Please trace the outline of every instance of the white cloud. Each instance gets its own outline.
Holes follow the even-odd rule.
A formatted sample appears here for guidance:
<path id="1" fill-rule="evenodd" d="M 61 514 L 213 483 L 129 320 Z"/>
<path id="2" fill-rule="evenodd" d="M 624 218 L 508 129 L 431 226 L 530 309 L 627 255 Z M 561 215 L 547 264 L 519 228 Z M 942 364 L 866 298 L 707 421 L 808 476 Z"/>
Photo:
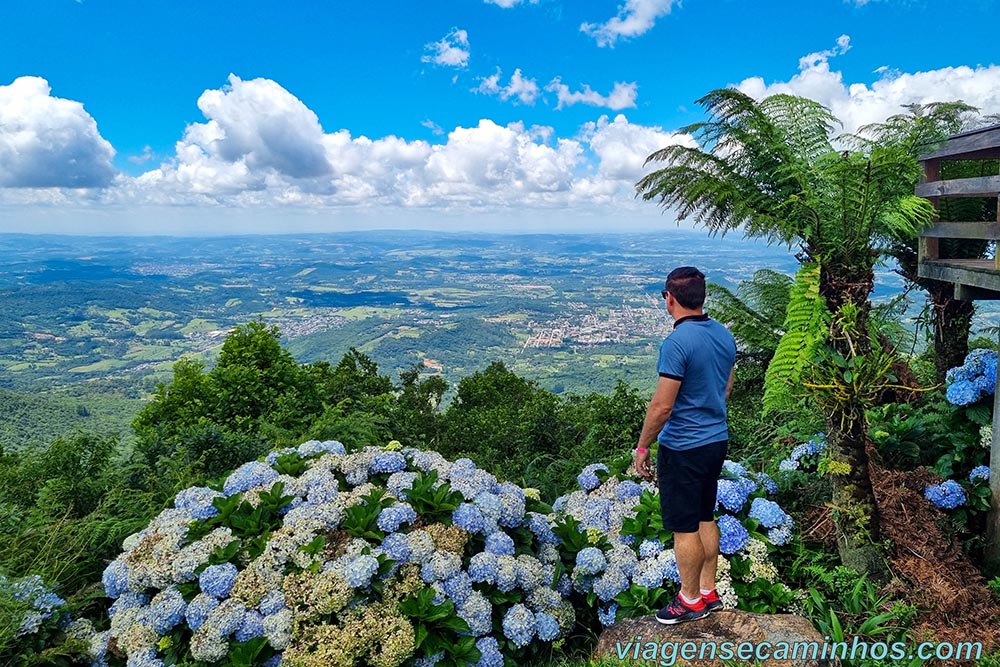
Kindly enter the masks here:
<path id="1" fill-rule="evenodd" d="M 656 20 L 670 12 L 675 0 L 626 0 L 625 4 L 619 7 L 618 14 L 602 24 L 584 23 L 580 26 L 581 31 L 595 38 L 598 46 L 603 47 L 614 47 L 618 38 L 631 38 L 644 34 L 654 26 Z"/>
<path id="2" fill-rule="evenodd" d="M 440 40 L 425 45 L 425 54 L 422 58 L 422 62 L 427 62 L 443 66 L 462 68 L 467 66 L 470 55 L 468 34 L 467 30 L 454 28 Z"/>
<path id="3" fill-rule="evenodd" d="M 829 58 L 838 56 L 847 52 L 851 47 L 849 35 L 843 34 L 836 40 L 836 44 L 833 48 L 818 52 L 808 54 L 800 58 L 799 63 L 800 70 L 803 70 L 816 67 L 821 64 L 827 62 Z"/>
<path id="4" fill-rule="evenodd" d="M 53 188 L 38 190 L 0 190 L 0 205 L 92 210 L 185 207 L 193 211 L 264 210 L 315 212 L 353 211 L 357 215 L 390 211 L 450 215 L 488 215 L 545 209 L 547 215 L 592 215 L 596 209 L 643 211 L 644 207 L 633 198 L 632 184 L 641 176 L 643 159 L 654 149 L 683 140 L 659 128 L 632 124 L 622 115 L 587 123 L 571 136 L 559 136 L 553 128 L 516 122 L 502 125 L 486 118 L 473 125 L 456 127 L 435 143 L 390 136 L 375 138 L 353 135 L 346 129 L 325 133 L 314 113 L 300 100 L 271 79 L 245 81 L 231 75 L 227 86 L 203 92 L 198 102 L 206 120 L 188 125 L 169 160 L 135 178 L 119 174 L 108 189 L 78 192 Z M 423 123 L 433 131 L 437 126 L 429 120 Z"/>
<path id="5" fill-rule="evenodd" d="M 601 116 L 598 121 L 585 124 L 582 129 L 581 135 L 587 142 L 591 150 L 598 158 L 599 174 L 610 179 L 627 181 L 632 184 L 644 174 L 644 161 L 653 152 L 669 145 L 684 145 L 690 147 L 697 147 L 692 135 L 668 132 L 657 126 L 647 126 L 630 123 L 623 114 L 618 114 L 610 123 L 607 116 Z"/>
<path id="6" fill-rule="evenodd" d="M 421 122 L 421 126 L 431 130 L 434 135 L 444 135 L 444 130 L 438 124 L 433 121 L 429 119 L 425 119 L 425 120 Z"/>
<path id="7" fill-rule="evenodd" d="M 488 4 L 493 4 L 508 9 L 513 7 L 524 2 L 528 2 L 531 4 L 537 4 L 540 0 L 483 0 Z"/>
<path id="8" fill-rule="evenodd" d="M 555 146 L 539 141 L 541 137 L 550 136 L 550 130 L 543 128 L 526 128 L 520 122 L 501 127 L 489 119 L 482 119 L 476 127 L 456 129 L 449 134 L 447 144 L 436 146 L 426 163 L 427 193 L 430 197 L 479 204 L 513 204 L 519 201 L 544 201 L 547 193 L 567 192 L 570 188 L 575 169 L 580 162 L 582 149 L 578 141 L 560 138 Z"/>
<path id="9" fill-rule="evenodd" d="M 142 164 L 152 160 L 155 156 L 150 145 L 145 145 L 141 154 L 128 156 L 128 160 L 135 164 Z"/>
<path id="10" fill-rule="evenodd" d="M 490 95 L 494 95 L 505 101 L 513 98 L 523 104 L 533 105 L 540 94 L 540 90 L 535 79 L 525 78 L 519 68 L 515 70 L 509 81 L 506 85 L 500 85 L 501 71 L 498 67 L 496 71 L 492 76 L 479 78 L 480 84 L 473 92 Z"/>
<path id="11" fill-rule="evenodd" d="M 830 69 L 829 59 L 846 51 L 850 44 L 847 35 L 839 37 L 836 48 L 808 55 L 800 59 L 800 71 L 787 81 L 767 83 L 760 77 L 748 78 L 735 85 L 738 89 L 758 99 L 777 93 L 787 93 L 811 98 L 829 107 L 835 116 L 841 120 L 844 132 L 853 132 L 863 125 L 880 122 L 892 115 L 904 112 L 903 105 L 914 103 L 922 104 L 960 100 L 977 107 L 985 114 L 1000 113 L 1000 66 L 994 65 L 973 67 L 959 66 L 919 72 L 901 73 L 882 66 L 875 72 L 879 77 L 870 84 L 860 82 L 846 83 L 842 72 Z"/>
<path id="12" fill-rule="evenodd" d="M 10 85 L 0 86 L 0 187 L 53 188 L 100 188 L 110 185 L 116 174 L 111 162 L 116 151 L 99 133 L 96 122 L 85 110 L 81 103 L 52 96 L 47 80 L 37 77 L 27 76 L 15 79 Z"/>
<path id="13" fill-rule="evenodd" d="M 636 107 L 635 101 L 637 96 L 637 83 L 616 82 L 607 97 L 598 93 L 585 84 L 581 90 L 572 93 L 567 85 L 562 83 L 560 77 L 556 77 L 546 86 L 546 90 L 557 94 L 557 110 L 579 103 L 616 110 Z"/>

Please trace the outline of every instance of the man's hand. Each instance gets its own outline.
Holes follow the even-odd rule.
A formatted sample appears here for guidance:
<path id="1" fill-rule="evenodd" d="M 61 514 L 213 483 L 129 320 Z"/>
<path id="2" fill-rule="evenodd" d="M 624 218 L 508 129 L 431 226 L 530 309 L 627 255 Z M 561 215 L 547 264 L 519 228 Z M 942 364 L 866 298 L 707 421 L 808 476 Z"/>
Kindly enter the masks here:
<path id="1" fill-rule="evenodd" d="M 641 452 L 636 450 L 634 454 L 633 465 L 640 476 L 651 481 L 653 477 L 650 462 L 650 455 L 648 450 Z"/>

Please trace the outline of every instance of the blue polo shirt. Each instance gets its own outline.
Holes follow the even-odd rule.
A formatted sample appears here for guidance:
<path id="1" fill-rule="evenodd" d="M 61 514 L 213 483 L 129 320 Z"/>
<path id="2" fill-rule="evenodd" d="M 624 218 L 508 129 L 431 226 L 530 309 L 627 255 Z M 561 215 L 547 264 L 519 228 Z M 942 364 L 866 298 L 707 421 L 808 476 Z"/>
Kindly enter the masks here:
<path id="1" fill-rule="evenodd" d="M 659 376 L 681 381 L 681 385 L 671 414 L 657 439 L 660 444 L 672 450 L 685 450 L 728 439 L 726 392 L 729 377 L 735 363 L 736 351 L 735 339 L 726 327 L 703 314 L 681 318 L 675 322 L 674 330 L 661 344 L 658 362 Z"/>

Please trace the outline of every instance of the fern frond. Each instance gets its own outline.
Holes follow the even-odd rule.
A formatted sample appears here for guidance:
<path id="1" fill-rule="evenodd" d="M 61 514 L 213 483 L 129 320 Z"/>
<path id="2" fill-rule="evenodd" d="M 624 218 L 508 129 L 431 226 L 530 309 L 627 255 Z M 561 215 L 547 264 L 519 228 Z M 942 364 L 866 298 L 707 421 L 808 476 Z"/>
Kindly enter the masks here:
<path id="1" fill-rule="evenodd" d="M 819 293 L 820 275 L 820 265 L 816 263 L 804 263 L 797 273 L 790 292 L 787 312 L 783 326 L 784 332 L 765 374 L 765 392 L 763 400 L 764 414 L 780 411 L 794 403 L 794 391 L 800 384 L 802 370 L 811 362 L 821 344 L 825 342 L 830 320 L 825 300 Z"/>

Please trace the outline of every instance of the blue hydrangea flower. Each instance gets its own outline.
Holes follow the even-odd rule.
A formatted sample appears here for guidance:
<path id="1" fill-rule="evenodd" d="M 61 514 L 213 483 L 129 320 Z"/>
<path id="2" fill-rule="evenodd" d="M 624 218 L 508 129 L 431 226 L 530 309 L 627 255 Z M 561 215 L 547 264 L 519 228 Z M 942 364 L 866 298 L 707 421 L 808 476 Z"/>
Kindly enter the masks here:
<path id="1" fill-rule="evenodd" d="M 163 667 L 164 663 L 157 657 L 155 648 L 143 648 L 133 652 L 128 657 L 126 663 L 126 667 Z"/>
<path id="2" fill-rule="evenodd" d="M 145 606 L 149 601 L 149 596 L 144 593 L 138 593 L 127 591 L 120 595 L 118 599 L 113 603 L 109 609 L 108 616 L 112 617 L 120 611 Z"/>
<path id="3" fill-rule="evenodd" d="M 461 557 L 453 553 L 441 551 L 435 551 L 430 560 L 423 565 L 421 571 L 421 577 L 427 583 L 431 583 L 435 581 L 443 581 L 458 574 L 461 569 Z"/>
<path id="4" fill-rule="evenodd" d="M 262 598 L 258 606 L 259 611 L 265 616 L 279 612 L 287 606 L 284 593 L 280 590 L 269 590 Z"/>
<path id="5" fill-rule="evenodd" d="M 308 457 L 330 453 L 330 454 L 345 455 L 346 449 L 342 442 L 332 440 L 320 442 L 315 440 L 310 440 L 299 445 L 297 450 L 300 456 L 304 457 Z"/>
<path id="6" fill-rule="evenodd" d="M 603 571 L 607 565 L 607 561 L 602 551 L 595 547 L 586 547 L 578 552 L 576 556 L 576 569 L 580 574 L 589 575 L 594 575 Z"/>
<path id="7" fill-rule="evenodd" d="M 396 532 L 403 523 L 411 523 L 417 520 L 417 514 L 413 507 L 406 503 L 396 503 L 383 509 L 380 513 L 377 520 L 377 524 L 380 530 L 389 533 Z"/>
<path id="8" fill-rule="evenodd" d="M 264 636 L 263 617 L 260 613 L 250 610 L 245 613 L 242 625 L 236 631 L 234 636 L 237 642 L 241 642 Z"/>
<path id="9" fill-rule="evenodd" d="M 235 582 L 235 579 L 238 573 L 236 566 L 231 563 L 225 563 L 221 564 L 208 566 L 199 576 L 199 584 L 201 591 L 220 600 L 226 598 L 229 594 Z"/>
<path id="10" fill-rule="evenodd" d="M 486 522 L 482 512 L 475 504 L 469 503 L 462 503 L 452 514 L 452 522 L 459 527 L 471 533 L 480 533 L 485 529 Z"/>
<path id="11" fill-rule="evenodd" d="M 29 575 L 12 582 L 0 576 L 0 586 L 5 586 L 15 599 L 28 604 L 31 609 L 23 616 L 16 635 L 34 634 L 39 630 L 43 622 L 53 616 L 57 609 L 65 605 L 65 601 L 51 590 L 39 575 Z"/>
<path id="12" fill-rule="evenodd" d="M 726 459 L 723 464 L 723 471 L 724 471 L 735 477 L 745 477 L 750 475 L 749 471 L 742 465 L 736 462 Z"/>
<path id="13" fill-rule="evenodd" d="M 731 512 L 735 513 L 740 511 L 743 507 L 749 494 L 746 487 L 737 481 L 725 479 L 718 480 L 717 493 L 717 503 L 721 505 Z"/>
<path id="14" fill-rule="evenodd" d="M 513 555 L 515 550 L 515 545 L 513 539 L 505 533 L 501 532 L 495 532 L 487 537 L 485 547 L 485 551 L 498 556 L 505 555 Z"/>
<path id="15" fill-rule="evenodd" d="M 585 530 L 590 529 L 595 529 L 602 532 L 608 532 L 611 528 L 611 514 L 613 506 L 610 499 L 597 497 L 588 499 L 584 508 L 581 524 L 581 528 Z"/>
<path id="16" fill-rule="evenodd" d="M 176 497 L 174 504 L 177 509 L 187 509 L 191 510 L 193 518 L 198 519 L 207 519 L 217 515 L 218 511 L 212 504 L 215 498 L 223 497 L 223 494 L 206 487 L 192 487 L 179 492 Z"/>
<path id="17" fill-rule="evenodd" d="M 643 486 L 636 482 L 631 480 L 625 480 L 620 482 L 616 489 L 616 497 L 618 501 L 630 499 L 629 498 L 641 496 L 643 492 Z"/>
<path id="18" fill-rule="evenodd" d="M 401 499 L 407 499 L 406 491 L 410 489 L 418 476 L 416 472 L 403 471 L 391 474 L 388 479 L 386 485 L 387 490 L 393 495 Z"/>
<path id="19" fill-rule="evenodd" d="M 759 472 L 756 477 L 757 481 L 765 490 L 768 495 L 773 495 L 778 493 L 778 485 L 770 476 L 763 472 Z"/>
<path id="20" fill-rule="evenodd" d="M 604 602 L 608 602 L 614 599 L 617 595 L 625 590 L 629 587 L 629 580 L 621 568 L 615 567 L 608 567 L 600 577 L 594 582 L 593 591 Z"/>
<path id="21" fill-rule="evenodd" d="M 282 653 L 277 653 L 263 663 L 263 667 L 279 667 L 282 659 L 283 655 Z"/>
<path id="22" fill-rule="evenodd" d="M 480 659 L 475 667 L 504 667 L 504 658 L 499 649 L 498 641 L 492 637 L 483 637 L 476 642 L 476 648 L 480 651 L 481 655 Z"/>
<path id="23" fill-rule="evenodd" d="M 535 615 L 523 604 L 518 603 L 509 609 L 503 618 L 502 625 L 504 635 L 514 643 L 516 647 L 522 648 L 530 643 L 536 632 L 537 626 Z"/>
<path id="24" fill-rule="evenodd" d="M 408 465 L 405 457 L 401 452 L 395 451 L 386 451 L 376 455 L 369 469 L 372 474 L 377 474 L 394 473 L 404 471 Z"/>
<path id="25" fill-rule="evenodd" d="M 758 497 L 752 501 L 749 513 L 750 517 L 758 520 L 761 526 L 768 528 L 774 528 L 785 523 L 788 515 L 783 511 L 777 503 Z"/>
<path id="26" fill-rule="evenodd" d="M 982 392 L 972 381 L 965 380 L 956 382 L 949 386 L 946 391 L 946 397 L 949 403 L 958 406 L 970 405 L 978 400 Z"/>
<path id="27" fill-rule="evenodd" d="M 543 641 L 552 641 L 558 637 L 560 630 L 557 620 L 551 615 L 545 612 L 537 612 L 535 616 L 538 638 Z"/>
<path id="28" fill-rule="evenodd" d="M 601 482 L 596 473 L 599 471 L 609 472 L 608 466 L 600 463 L 587 465 L 577 477 L 578 484 L 585 491 L 590 491 L 598 487 Z"/>
<path id="29" fill-rule="evenodd" d="M 616 622 L 616 618 L 618 607 L 618 603 L 614 603 L 606 607 L 599 607 L 598 614 L 599 620 L 603 626 L 608 627 L 612 625 Z"/>
<path id="30" fill-rule="evenodd" d="M 417 658 L 414 662 L 414 667 L 434 667 L 438 662 L 444 658 L 444 652 L 440 651 L 430 656 L 424 656 Z"/>
<path id="31" fill-rule="evenodd" d="M 397 562 L 404 563 L 408 561 L 410 554 L 410 544 L 406 534 L 397 533 L 393 533 L 386 536 L 381 546 L 382 550 L 388 557 Z"/>
<path id="32" fill-rule="evenodd" d="M 349 560 L 344 568 L 344 580 L 353 588 L 362 588 L 369 585 L 372 578 L 378 570 L 379 566 L 378 560 L 373 556 L 366 554 L 360 554 Z"/>
<path id="33" fill-rule="evenodd" d="M 526 500 L 522 490 L 506 481 L 501 487 L 500 499 L 501 503 L 501 513 L 498 523 L 502 526 L 509 528 L 515 528 L 519 526 L 524 519 Z"/>
<path id="34" fill-rule="evenodd" d="M 924 496 L 936 506 L 943 509 L 953 509 L 965 503 L 966 499 L 965 493 L 961 486 L 953 480 L 948 480 L 938 485 L 930 485 L 925 488 Z"/>
<path id="35" fill-rule="evenodd" d="M 291 447 L 282 448 L 270 451 L 264 458 L 264 462 L 272 466 L 276 464 L 278 459 L 293 453 L 298 454 L 298 449 Z"/>
<path id="36" fill-rule="evenodd" d="M 777 527 L 768 530 L 767 535 L 768 540 L 773 544 L 777 546 L 782 546 L 786 544 L 791 540 L 792 534 L 792 522 L 789 516 L 789 520 L 785 523 Z"/>
<path id="37" fill-rule="evenodd" d="M 496 557 L 496 587 L 503 592 L 508 592 L 512 590 L 517 586 L 518 580 L 518 572 L 517 561 L 513 556 L 505 555 Z"/>
<path id="38" fill-rule="evenodd" d="M 974 483 L 978 480 L 990 481 L 990 468 L 985 465 L 974 467 L 969 476 L 969 480 Z"/>
<path id="39" fill-rule="evenodd" d="M 185 611 L 187 606 L 180 592 L 174 588 L 167 588 L 154 596 L 147 610 L 146 619 L 157 634 L 163 635 L 180 623 L 184 618 Z"/>
<path id="40" fill-rule="evenodd" d="M 718 520 L 718 525 L 720 532 L 720 551 L 725 554 L 730 555 L 735 553 L 745 547 L 749 539 L 749 533 L 736 517 L 729 515 L 721 515 Z"/>
<path id="41" fill-rule="evenodd" d="M 664 574 L 658 562 L 654 559 L 649 559 L 641 561 L 633 578 L 633 582 L 648 589 L 658 588 L 662 586 L 664 578 Z"/>
<path id="42" fill-rule="evenodd" d="M 779 464 L 779 471 L 790 471 L 797 470 L 800 465 L 798 461 L 789 459 L 783 459 Z"/>
<path id="43" fill-rule="evenodd" d="M 639 546 L 639 557 L 645 559 L 654 557 L 663 550 L 663 546 L 659 539 L 645 539 Z"/>
<path id="44" fill-rule="evenodd" d="M 661 559 L 657 558 L 663 574 L 664 578 L 679 584 L 680 582 L 680 577 L 679 568 L 674 557 Z"/>
<path id="45" fill-rule="evenodd" d="M 472 556 L 469 563 L 468 572 L 471 578 L 474 582 L 491 584 L 495 583 L 497 575 L 497 559 L 496 555 L 488 552 L 481 552 Z"/>
<path id="46" fill-rule="evenodd" d="M 127 583 L 128 579 L 128 569 L 124 562 L 116 559 L 109 564 L 102 575 L 102 581 L 105 592 L 108 597 L 113 599 L 117 598 L 128 589 Z"/>
<path id="47" fill-rule="evenodd" d="M 442 582 L 442 586 L 448 598 L 452 600 L 457 605 L 461 605 L 466 601 L 473 591 L 472 584 L 473 583 L 468 574 L 464 572 L 460 572 Z"/>
<path id="48" fill-rule="evenodd" d="M 568 575 L 564 573 L 560 577 L 556 583 L 555 590 L 564 597 L 570 597 L 573 588 L 572 581 Z"/>
<path id="49" fill-rule="evenodd" d="M 185 618 L 189 627 L 193 630 L 199 629 L 211 612 L 219 606 L 219 602 L 216 598 L 204 593 L 195 596 L 187 606 L 185 612 Z"/>
<path id="50" fill-rule="evenodd" d="M 472 591 L 469 595 L 457 609 L 458 616 L 467 622 L 470 628 L 468 633 L 473 636 L 480 636 L 488 634 L 493 630 L 492 616 L 493 608 L 491 604 L 483 594 L 477 591 Z"/>
<path id="51" fill-rule="evenodd" d="M 239 467 L 228 477 L 223 486 L 223 492 L 227 497 L 257 487 L 272 483 L 280 474 L 265 462 L 253 461 Z"/>
<path id="52" fill-rule="evenodd" d="M 545 516 L 536 512 L 529 512 L 526 517 L 526 523 L 538 542 L 543 545 L 548 544 L 558 544 L 562 541 L 554 532 Z"/>

